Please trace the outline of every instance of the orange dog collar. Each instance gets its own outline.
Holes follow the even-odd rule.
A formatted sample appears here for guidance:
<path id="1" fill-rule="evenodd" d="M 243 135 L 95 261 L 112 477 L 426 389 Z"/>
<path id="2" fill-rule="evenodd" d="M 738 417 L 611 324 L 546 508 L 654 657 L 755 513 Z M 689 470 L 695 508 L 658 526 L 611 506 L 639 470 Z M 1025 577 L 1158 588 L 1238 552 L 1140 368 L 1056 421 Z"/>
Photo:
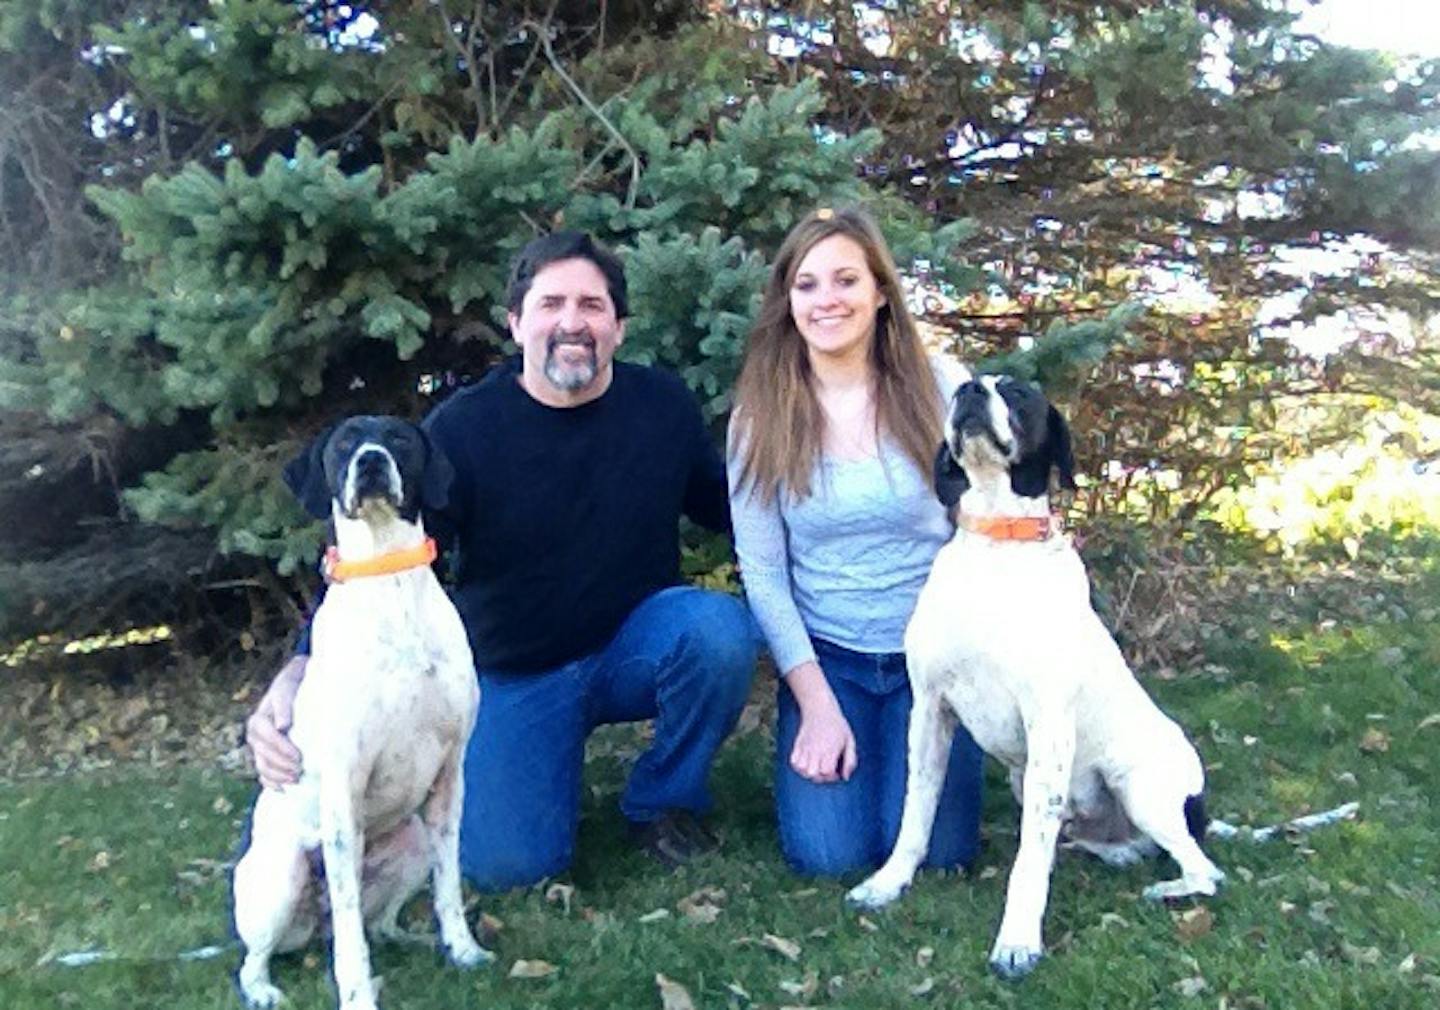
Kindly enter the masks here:
<path id="1" fill-rule="evenodd" d="M 1062 528 L 1060 518 L 1054 515 L 1039 517 L 968 517 L 961 513 L 958 522 L 963 529 L 998 540 L 1043 542 L 1059 532 Z"/>
<path id="2" fill-rule="evenodd" d="M 371 558 L 352 561 L 340 560 L 338 548 L 331 546 L 326 551 L 322 572 L 328 582 L 342 582 L 357 578 L 394 574 L 433 563 L 438 555 L 437 545 L 433 538 L 427 537 L 420 546 L 387 553 Z"/>

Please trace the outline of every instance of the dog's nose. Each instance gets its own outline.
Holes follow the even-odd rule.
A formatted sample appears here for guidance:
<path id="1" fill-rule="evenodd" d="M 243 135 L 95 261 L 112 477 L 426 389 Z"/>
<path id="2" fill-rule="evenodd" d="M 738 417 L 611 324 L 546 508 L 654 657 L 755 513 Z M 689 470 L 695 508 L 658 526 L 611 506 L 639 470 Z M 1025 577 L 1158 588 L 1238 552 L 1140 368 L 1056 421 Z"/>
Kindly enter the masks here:
<path id="1" fill-rule="evenodd" d="M 384 453 L 377 449 L 368 449 L 360 454 L 356 461 L 356 469 L 359 474 L 382 473 L 386 470 L 387 459 Z"/>

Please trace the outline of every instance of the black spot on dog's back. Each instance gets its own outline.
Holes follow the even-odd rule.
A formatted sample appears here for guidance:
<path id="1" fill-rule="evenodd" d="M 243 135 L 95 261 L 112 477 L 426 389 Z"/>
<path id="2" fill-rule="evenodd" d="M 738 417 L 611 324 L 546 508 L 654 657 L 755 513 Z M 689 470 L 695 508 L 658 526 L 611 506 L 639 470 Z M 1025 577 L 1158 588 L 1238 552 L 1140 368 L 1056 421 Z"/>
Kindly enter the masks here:
<path id="1" fill-rule="evenodd" d="M 1183 808 L 1188 831 L 1197 843 L 1202 843 L 1205 837 L 1208 821 L 1203 794 L 1196 794 L 1186 798 Z"/>

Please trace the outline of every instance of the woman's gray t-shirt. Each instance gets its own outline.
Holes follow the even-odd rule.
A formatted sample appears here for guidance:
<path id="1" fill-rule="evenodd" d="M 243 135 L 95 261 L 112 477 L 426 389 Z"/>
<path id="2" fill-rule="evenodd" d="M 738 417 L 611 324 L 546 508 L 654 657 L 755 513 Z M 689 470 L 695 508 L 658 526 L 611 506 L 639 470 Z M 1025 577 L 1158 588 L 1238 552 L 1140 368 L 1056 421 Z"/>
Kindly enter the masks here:
<path id="1" fill-rule="evenodd" d="M 747 600 L 766 638 L 778 670 L 784 674 L 815 656 L 811 635 L 861 653 L 902 652 L 904 630 L 938 549 L 952 536 L 953 524 L 931 487 L 929 476 L 882 436 L 879 456 L 853 460 L 822 458 L 812 476 L 810 497 L 797 501 L 782 489 L 777 501 L 767 504 L 738 485 L 740 460 L 733 439 L 729 464 L 731 508 L 737 553 Z M 950 359 L 931 358 L 941 404 L 947 403 L 955 388 L 969 377 L 966 369 Z"/>

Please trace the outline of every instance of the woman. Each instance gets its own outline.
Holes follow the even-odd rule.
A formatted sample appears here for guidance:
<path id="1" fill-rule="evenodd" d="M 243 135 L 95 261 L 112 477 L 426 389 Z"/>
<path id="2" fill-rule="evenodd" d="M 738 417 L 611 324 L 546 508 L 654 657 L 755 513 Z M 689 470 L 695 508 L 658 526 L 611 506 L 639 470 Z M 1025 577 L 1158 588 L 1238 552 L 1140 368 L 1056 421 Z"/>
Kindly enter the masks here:
<path id="1" fill-rule="evenodd" d="M 736 546 L 747 596 L 781 674 L 778 704 L 776 794 L 782 851 L 797 873 L 833 876 L 876 866 L 887 857 L 898 831 L 905 790 L 907 729 L 911 698 L 903 653 L 903 632 L 935 554 L 954 529 L 928 477 L 950 392 L 967 376 L 959 364 L 928 360 L 908 312 L 894 262 L 874 222 L 863 211 L 824 208 L 794 226 L 778 253 L 745 355 L 730 430 L 729 472 Z M 971 863 L 978 848 L 981 753 L 962 726 L 957 732 L 931 842 L 929 865 L 949 867 Z"/>

